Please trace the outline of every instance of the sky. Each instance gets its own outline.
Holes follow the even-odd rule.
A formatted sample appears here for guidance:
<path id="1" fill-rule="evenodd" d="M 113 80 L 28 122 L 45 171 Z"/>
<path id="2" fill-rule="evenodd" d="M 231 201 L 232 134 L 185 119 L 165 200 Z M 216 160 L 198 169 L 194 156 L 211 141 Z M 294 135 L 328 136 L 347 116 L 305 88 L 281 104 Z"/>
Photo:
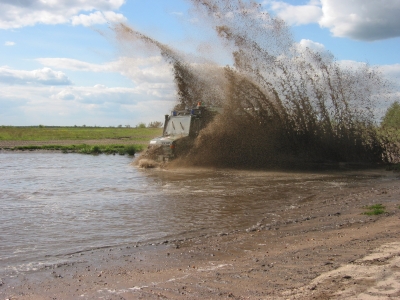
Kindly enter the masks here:
<path id="1" fill-rule="evenodd" d="M 176 93 L 171 70 L 157 53 L 146 53 L 141 49 L 123 46 L 116 39 L 110 27 L 116 22 L 122 22 L 161 42 L 188 53 L 199 51 L 211 37 L 212 33 L 205 28 L 193 13 L 189 0 L 0 0 L 0 126 L 32 126 L 36 125 L 57 126 L 135 126 L 141 123 L 147 124 L 154 121 L 163 121 L 164 115 L 170 111 L 176 100 Z M 282 18 L 291 28 L 296 43 L 323 51 L 330 51 L 340 63 L 366 63 L 380 68 L 385 77 L 394 83 L 400 96 L 400 11 L 400 0 L 287 0 L 283 1 L 267 0 L 257 0 L 263 10 L 276 17 Z M 216 60 L 223 64 L 231 60 L 223 53 L 215 52 Z"/>

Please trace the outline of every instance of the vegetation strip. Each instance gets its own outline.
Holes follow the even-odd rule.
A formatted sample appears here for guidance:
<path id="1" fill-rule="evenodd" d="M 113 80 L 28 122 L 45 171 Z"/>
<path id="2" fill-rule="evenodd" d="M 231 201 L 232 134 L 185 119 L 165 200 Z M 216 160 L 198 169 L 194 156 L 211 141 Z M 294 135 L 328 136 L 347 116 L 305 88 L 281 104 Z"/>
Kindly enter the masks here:
<path id="1" fill-rule="evenodd" d="M 143 145 L 116 145 L 118 144 L 110 145 L 93 145 L 82 144 L 78 145 L 71 145 L 67 146 L 55 145 L 31 146 L 20 146 L 8 148 L 3 148 L 4 150 L 19 151 L 33 151 L 38 150 L 61 151 L 64 153 L 70 153 L 93 154 L 113 154 L 126 155 L 124 154 L 132 155 L 143 150 Z"/>

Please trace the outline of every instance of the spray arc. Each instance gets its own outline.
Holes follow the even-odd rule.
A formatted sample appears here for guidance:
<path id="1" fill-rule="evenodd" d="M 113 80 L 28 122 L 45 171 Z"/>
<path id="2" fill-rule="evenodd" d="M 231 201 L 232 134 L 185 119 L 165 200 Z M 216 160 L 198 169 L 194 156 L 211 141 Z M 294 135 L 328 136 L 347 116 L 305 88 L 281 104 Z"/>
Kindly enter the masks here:
<path id="1" fill-rule="evenodd" d="M 266 166 L 300 161 L 307 162 L 355 162 L 387 162 L 387 153 L 376 128 L 374 108 L 379 101 L 385 101 L 385 94 L 388 86 L 378 70 L 363 63 L 347 67 L 342 65 L 328 52 L 320 53 L 308 48 L 301 48 L 293 39 L 287 25 L 283 21 L 268 15 L 255 1 L 233 0 L 191 0 L 196 16 L 203 20 L 203 24 L 213 28 L 223 48 L 231 53 L 232 64 L 224 67 L 215 62 L 185 54 L 133 30 L 125 25 L 117 26 L 116 33 L 127 42 L 144 44 L 149 48 L 157 50 L 170 66 L 176 87 L 177 103 L 172 114 L 166 120 L 163 136 L 151 141 L 150 147 L 158 159 L 167 160 L 178 157 L 186 158 L 188 164 L 216 166 Z M 193 113 L 185 108 L 194 106 L 199 102 L 223 108 L 223 112 L 201 125 L 196 124 L 204 121 L 204 113 Z"/>

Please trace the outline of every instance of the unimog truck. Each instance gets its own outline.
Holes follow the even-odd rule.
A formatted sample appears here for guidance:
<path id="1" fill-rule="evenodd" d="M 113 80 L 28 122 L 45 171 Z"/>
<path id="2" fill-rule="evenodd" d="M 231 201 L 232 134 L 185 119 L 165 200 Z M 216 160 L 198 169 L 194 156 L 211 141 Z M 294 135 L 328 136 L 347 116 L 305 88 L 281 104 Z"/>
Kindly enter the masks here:
<path id="1" fill-rule="evenodd" d="M 199 134 L 199 132 L 209 124 L 217 113 L 217 109 L 208 108 L 203 106 L 199 103 L 196 108 L 177 111 L 172 111 L 170 115 L 165 115 L 164 127 L 162 136 L 152 139 L 149 144 L 146 156 L 158 162 L 167 162 L 175 158 L 183 155 L 187 153 L 193 145 L 195 139 Z"/>

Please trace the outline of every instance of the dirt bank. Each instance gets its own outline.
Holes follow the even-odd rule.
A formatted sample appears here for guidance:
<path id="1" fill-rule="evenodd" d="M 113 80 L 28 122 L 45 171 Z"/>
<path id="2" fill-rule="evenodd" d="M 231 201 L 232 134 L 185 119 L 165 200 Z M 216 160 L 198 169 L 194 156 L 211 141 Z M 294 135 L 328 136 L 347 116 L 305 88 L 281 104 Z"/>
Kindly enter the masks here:
<path id="1" fill-rule="evenodd" d="M 189 240 L 167 241 L 158 245 L 139 246 L 131 245 L 121 248 L 110 248 L 73 254 L 80 259 L 80 263 L 50 267 L 28 274 L 20 274 L 13 278 L 3 278 L 0 287 L 1 299 L 294 299 L 400 299 L 400 177 L 383 178 L 366 181 L 365 185 L 350 190 L 339 187 L 333 194 L 317 193 L 312 197 L 299 200 L 297 204 L 289 208 L 277 208 L 273 211 L 266 211 L 264 220 L 246 230 L 235 232 L 223 232 L 215 236 L 204 236 Z M 365 205 L 384 204 L 386 213 L 376 216 L 363 215 Z"/>

